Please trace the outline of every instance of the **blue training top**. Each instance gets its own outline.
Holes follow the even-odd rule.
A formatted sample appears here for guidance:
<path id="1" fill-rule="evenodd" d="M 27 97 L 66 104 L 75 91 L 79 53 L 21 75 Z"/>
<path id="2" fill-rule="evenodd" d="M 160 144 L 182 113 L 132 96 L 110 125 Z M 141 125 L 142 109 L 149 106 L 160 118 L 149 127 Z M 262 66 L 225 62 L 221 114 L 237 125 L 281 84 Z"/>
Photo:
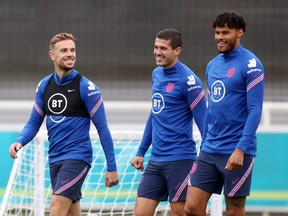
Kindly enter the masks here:
<path id="1" fill-rule="evenodd" d="M 108 171 L 117 171 L 113 142 L 107 123 L 103 100 L 101 93 L 98 87 L 84 76 L 82 76 L 79 87 L 80 93 L 80 97 L 88 114 L 87 116 L 66 116 L 59 114 L 57 116 L 47 115 L 46 121 L 46 125 L 48 132 L 48 138 L 50 143 L 49 148 L 49 163 L 51 164 L 58 161 L 69 159 L 79 159 L 91 164 L 92 160 L 92 148 L 89 134 L 90 128 L 90 118 L 97 129 L 99 135 L 101 144 L 107 161 Z M 18 138 L 17 141 L 24 146 L 34 138 L 39 130 L 47 113 L 45 107 L 44 96 L 45 90 L 52 76 L 58 86 L 63 86 L 68 85 L 77 77 L 78 73 L 76 70 L 74 70 L 68 75 L 63 77 L 61 82 L 56 72 L 46 77 L 40 81 L 36 90 L 35 98 L 35 102 L 29 119 Z M 70 93 L 63 93 L 64 95 Z"/>
<path id="2" fill-rule="evenodd" d="M 206 152 L 220 154 L 231 154 L 237 148 L 242 150 L 247 154 L 256 156 L 256 131 L 260 122 L 261 117 L 264 91 L 264 69 L 262 63 L 253 53 L 239 45 L 236 49 L 226 54 L 219 54 L 207 64 L 206 75 L 209 97 L 207 114 L 205 120 L 206 124 L 205 131 L 207 130 L 206 138 L 203 140 L 201 149 Z"/>
<path id="3" fill-rule="evenodd" d="M 152 109 L 146 125 L 143 137 L 136 156 L 144 156 L 152 142 L 152 148 L 150 160 L 156 162 L 164 162 L 188 159 L 196 160 L 196 149 L 192 134 L 193 128 L 192 129 L 193 116 L 202 135 L 204 119 L 206 110 L 206 102 L 202 83 L 198 77 L 185 65 L 178 61 L 176 65 L 168 69 L 163 69 L 163 67 L 158 67 L 153 71 L 152 78 Z"/>

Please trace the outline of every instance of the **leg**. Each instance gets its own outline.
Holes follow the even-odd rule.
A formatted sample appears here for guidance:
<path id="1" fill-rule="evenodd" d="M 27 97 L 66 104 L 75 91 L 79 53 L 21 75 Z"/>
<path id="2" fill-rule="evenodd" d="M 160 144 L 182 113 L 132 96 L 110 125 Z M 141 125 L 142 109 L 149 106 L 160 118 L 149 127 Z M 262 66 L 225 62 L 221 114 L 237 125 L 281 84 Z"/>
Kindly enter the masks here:
<path id="1" fill-rule="evenodd" d="M 185 212 L 187 216 L 206 216 L 206 209 L 208 201 L 212 194 L 200 189 L 195 187 L 189 186 L 188 188 L 185 206 Z"/>
<path id="2" fill-rule="evenodd" d="M 185 216 L 185 213 L 184 208 L 185 202 L 183 201 L 178 201 L 180 202 L 176 202 L 170 203 L 171 212 L 171 216 Z"/>
<path id="3" fill-rule="evenodd" d="M 220 194 L 222 189 L 223 181 L 221 174 L 218 170 L 216 166 L 216 162 L 218 163 L 222 161 L 214 154 L 205 153 L 201 151 L 198 157 L 196 162 L 194 164 L 192 169 L 192 173 L 190 177 L 190 181 L 188 181 L 188 189 L 186 198 L 185 211 L 188 216 L 204 216 L 208 214 L 206 214 L 207 204 L 212 194 L 212 193 L 216 193 Z M 227 162 L 225 160 L 223 163 Z"/>
<path id="4" fill-rule="evenodd" d="M 245 155 L 243 165 L 241 169 L 237 171 L 232 171 L 224 172 L 225 174 L 225 179 L 224 190 L 226 206 L 226 215 L 228 216 L 232 216 L 236 215 L 243 216 L 245 215 L 245 206 L 246 198 L 250 193 L 251 184 L 252 176 L 252 172 L 254 164 L 254 157 L 250 155 Z"/>
<path id="5" fill-rule="evenodd" d="M 66 197 L 59 195 L 52 195 L 52 197 L 50 207 L 50 216 L 67 216 L 67 214 L 72 204 L 72 200 Z"/>
<path id="6" fill-rule="evenodd" d="M 225 196 L 226 208 L 226 215 L 229 216 L 245 216 L 245 205 L 246 197 L 229 197 Z"/>
<path id="7" fill-rule="evenodd" d="M 136 201 L 134 209 L 134 216 L 153 216 L 156 208 L 161 200 L 167 200 L 168 195 L 167 190 L 167 184 L 161 174 L 161 168 L 163 165 L 163 163 L 157 163 L 149 161 L 142 177 L 140 183 L 138 187 Z"/>
<path id="8" fill-rule="evenodd" d="M 50 212 L 50 216 L 81 216 L 80 199 L 82 198 L 81 189 L 83 183 L 89 169 L 88 165 L 85 162 L 77 160 L 67 160 L 65 161 L 58 162 L 50 166 L 50 173 L 51 183 L 53 190 L 53 194 L 51 199 Z"/>
<path id="9" fill-rule="evenodd" d="M 79 200 L 77 201 L 71 205 L 67 214 L 67 216 L 81 216 L 81 211 L 80 202 Z"/>
<path id="10" fill-rule="evenodd" d="M 156 208 L 159 203 L 160 202 L 152 199 L 150 199 L 141 197 L 137 197 L 136 199 L 136 203 L 134 209 L 134 216 L 153 216 Z"/>

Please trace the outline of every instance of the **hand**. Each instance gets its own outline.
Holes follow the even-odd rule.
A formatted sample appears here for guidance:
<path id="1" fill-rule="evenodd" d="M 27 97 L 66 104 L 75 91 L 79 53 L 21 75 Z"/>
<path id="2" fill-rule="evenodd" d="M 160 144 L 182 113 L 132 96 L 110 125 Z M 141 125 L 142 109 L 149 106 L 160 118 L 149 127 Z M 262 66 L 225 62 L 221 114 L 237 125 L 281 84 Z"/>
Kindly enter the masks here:
<path id="1" fill-rule="evenodd" d="M 118 174 L 116 171 L 114 172 L 108 172 L 106 173 L 105 182 L 106 187 L 110 187 L 115 186 L 119 183 Z"/>
<path id="2" fill-rule="evenodd" d="M 236 148 L 228 160 L 226 164 L 225 169 L 229 171 L 235 171 L 240 170 L 243 165 L 244 157 L 244 152 L 241 150 Z"/>
<path id="3" fill-rule="evenodd" d="M 17 153 L 22 147 L 23 146 L 19 143 L 15 143 L 11 145 L 9 150 L 10 154 L 10 157 L 14 159 L 17 158 Z"/>
<path id="4" fill-rule="evenodd" d="M 144 158 L 140 156 L 136 156 L 131 163 L 132 166 L 136 168 L 134 169 L 141 170 L 143 173 L 144 169 Z"/>

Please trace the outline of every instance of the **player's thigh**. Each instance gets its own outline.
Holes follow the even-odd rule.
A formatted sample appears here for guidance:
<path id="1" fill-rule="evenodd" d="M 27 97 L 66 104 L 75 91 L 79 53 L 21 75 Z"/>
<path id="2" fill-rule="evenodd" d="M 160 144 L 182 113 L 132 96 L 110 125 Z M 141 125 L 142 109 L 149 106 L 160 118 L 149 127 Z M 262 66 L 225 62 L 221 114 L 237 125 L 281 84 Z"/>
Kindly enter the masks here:
<path id="1" fill-rule="evenodd" d="M 194 160 L 181 160 L 177 161 L 167 162 L 165 166 L 163 168 L 163 174 L 165 177 L 167 181 L 167 185 L 169 194 L 169 202 L 182 202 L 186 200 L 187 188 L 189 178 L 192 171 Z"/>
<path id="2" fill-rule="evenodd" d="M 50 166 L 51 178 L 51 182 L 53 190 L 53 194 L 58 195 L 60 195 L 68 197 L 75 202 L 81 199 L 82 198 L 81 189 L 83 183 L 88 172 L 90 167 L 88 164 L 83 161 L 79 160 L 67 160 L 58 163 L 54 165 Z"/>
<path id="3" fill-rule="evenodd" d="M 140 181 L 137 192 L 137 197 L 140 197 L 154 200 L 159 201 L 166 201 L 168 197 L 167 183 L 165 179 L 161 173 L 162 171 L 162 164 L 164 163 L 159 163 L 151 162 L 149 161 Z"/>
<path id="4" fill-rule="evenodd" d="M 155 210 L 159 203 L 159 201 L 147 198 L 141 197 L 137 197 L 134 209 L 134 216 L 149 216 L 154 215 Z"/>
<path id="5" fill-rule="evenodd" d="M 80 201 L 78 201 L 76 202 L 71 204 L 71 205 L 68 211 L 67 216 L 81 216 L 81 212 Z"/>
<path id="6" fill-rule="evenodd" d="M 245 197 L 249 195 L 250 193 L 252 178 L 252 174 L 254 163 L 254 157 L 250 155 L 244 155 L 244 160 L 243 165 L 241 169 L 237 171 L 228 171 L 223 168 L 224 182 L 224 195 L 230 197 Z"/>
<path id="7" fill-rule="evenodd" d="M 192 170 L 192 174 L 190 176 L 190 180 L 187 184 L 198 188 L 211 194 L 214 193 L 221 194 L 222 189 L 224 181 L 223 178 L 221 171 L 219 171 L 217 167 L 217 163 L 222 163 L 219 158 L 218 155 L 206 153 L 201 151 L 196 161 L 193 166 Z"/>

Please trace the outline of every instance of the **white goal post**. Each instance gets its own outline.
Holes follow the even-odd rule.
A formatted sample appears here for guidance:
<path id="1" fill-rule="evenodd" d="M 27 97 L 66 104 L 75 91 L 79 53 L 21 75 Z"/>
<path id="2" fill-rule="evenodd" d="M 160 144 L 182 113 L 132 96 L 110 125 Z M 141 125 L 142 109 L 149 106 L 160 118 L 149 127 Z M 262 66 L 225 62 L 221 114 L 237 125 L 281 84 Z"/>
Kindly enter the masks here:
<path id="1" fill-rule="evenodd" d="M 137 189 L 142 173 L 131 166 L 130 164 L 136 153 L 143 133 L 139 131 L 111 131 L 114 143 L 119 179 L 119 185 L 108 189 L 105 185 L 106 162 L 104 153 L 101 146 L 97 133 L 91 133 L 91 137 L 93 149 L 93 159 L 91 168 L 86 178 L 82 188 L 83 199 L 81 200 L 81 204 L 83 215 L 91 216 L 102 215 L 133 215 L 133 210 L 135 202 Z M 40 131 L 33 141 L 19 151 L 18 156 L 14 163 L 0 209 L 0 216 L 10 216 L 14 215 L 29 216 L 43 216 L 48 215 L 51 195 L 51 189 L 49 173 L 48 155 L 48 144 L 46 132 Z M 222 198 L 218 195 L 213 195 L 209 204 L 208 210 L 211 216 L 218 216 L 222 215 Z M 161 202 L 157 209 L 156 215 L 170 215 L 169 202 Z M 196 132 L 195 140 L 200 144 L 200 135 Z M 145 166 L 148 161 L 150 150 L 148 150 L 145 159 Z"/>

